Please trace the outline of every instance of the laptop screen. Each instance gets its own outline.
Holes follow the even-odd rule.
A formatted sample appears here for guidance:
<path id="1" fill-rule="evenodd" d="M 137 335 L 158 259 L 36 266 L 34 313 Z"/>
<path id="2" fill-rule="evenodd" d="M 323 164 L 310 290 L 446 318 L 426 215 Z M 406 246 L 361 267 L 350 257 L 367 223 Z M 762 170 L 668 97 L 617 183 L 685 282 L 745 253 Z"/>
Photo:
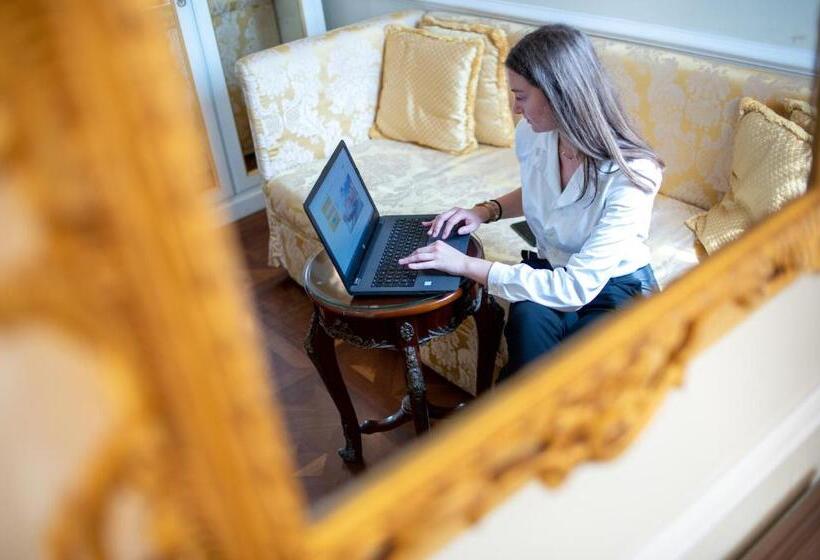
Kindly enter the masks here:
<path id="1" fill-rule="evenodd" d="M 341 143 L 329 161 L 305 203 L 305 207 L 326 248 L 332 257 L 344 278 L 349 278 L 351 267 L 364 249 L 365 236 L 376 212 L 375 206 L 371 200 L 344 144 Z"/>

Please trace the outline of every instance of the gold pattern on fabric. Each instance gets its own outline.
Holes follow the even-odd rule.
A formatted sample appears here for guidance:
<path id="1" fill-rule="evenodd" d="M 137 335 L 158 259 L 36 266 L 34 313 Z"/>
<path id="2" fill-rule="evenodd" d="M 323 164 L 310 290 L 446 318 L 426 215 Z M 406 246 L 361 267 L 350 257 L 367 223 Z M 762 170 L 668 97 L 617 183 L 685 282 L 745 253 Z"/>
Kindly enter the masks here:
<path id="1" fill-rule="evenodd" d="M 438 19 L 426 14 L 421 22 L 422 29 L 446 36 L 481 38 L 484 46 L 475 105 L 475 134 L 477 142 L 502 147 L 511 147 L 514 139 L 514 124 L 510 105 L 507 78 L 504 64 L 509 50 L 506 34 L 503 29 L 476 23 L 467 23 Z"/>
<path id="2" fill-rule="evenodd" d="M 371 137 L 381 137 L 410 142 L 455 154 L 463 154 L 476 149 L 474 110 L 481 60 L 484 50 L 484 41 L 477 37 L 466 38 L 441 36 L 422 29 L 388 26 L 386 30 L 381 90 L 375 124 L 371 130 Z"/>
<path id="3" fill-rule="evenodd" d="M 621 40 L 593 37 L 592 42 L 601 61 L 618 92 L 624 107 L 648 142 L 666 162 L 661 193 L 707 210 L 717 203 L 728 189 L 733 137 L 736 125 L 737 104 L 742 96 L 755 97 L 771 107 L 781 103 L 784 97 L 808 98 L 811 88 L 810 77 L 751 67 Z M 426 14 L 437 19 L 480 24 L 498 27 L 505 31 L 511 48 L 525 35 L 537 27 L 488 17 L 433 11 Z"/>
<path id="4" fill-rule="evenodd" d="M 310 162 L 329 157 L 341 137 L 349 144 L 366 140 L 374 121 L 379 89 L 385 26 L 392 23 L 411 26 L 416 24 L 422 15 L 422 11 L 406 11 L 371 19 L 361 23 L 340 28 L 327 33 L 278 46 L 244 57 L 237 62 L 237 71 L 246 101 L 260 174 L 266 181 Z"/>
<path id="5" fill-rule="evenodd" d="M 768 105 L 779 103 L 786 94 L 801 97 L 808 95 L 810 80 L 805 77 L 746 67 L 683 53 L 607 39 L 593 39 L 593 44 L 618 91 L 624 106 L 648 142 L 666 162 L 661 192 L 706 210 L 712 207 L 728 191 L 733 139 L 737 125 L 737 110 L 739 99 L 745 96 L 757 98 Z"/>
<path id="6" fill-rule="evenodd" d="M 281 42 L 272 0 L 244 0 L 238 2 L 234 0 L 209 0 L 208 3 L 221 62 L 238 135 L 243 154 L 253 153 L 254 149 L 247 113 L 235 67 L 236 60 L 246 55 L 276 45 Z"/>
<path id="7" fill-rule="evenodd" d="M 783 118 L 761 103 L 751 98 L 744 98 L 741 102 L 739 123 L 735 140 L 729 191 L 720 203 L 710 210 L 687 221 L 687 225 L 694 230 L 706 250 L 710 254 L 741 235 L 751 226 L 779 209 L 787 202 L 805 193 L 811 161 L 811 148 L 812 136 L 793 122 Z"/>

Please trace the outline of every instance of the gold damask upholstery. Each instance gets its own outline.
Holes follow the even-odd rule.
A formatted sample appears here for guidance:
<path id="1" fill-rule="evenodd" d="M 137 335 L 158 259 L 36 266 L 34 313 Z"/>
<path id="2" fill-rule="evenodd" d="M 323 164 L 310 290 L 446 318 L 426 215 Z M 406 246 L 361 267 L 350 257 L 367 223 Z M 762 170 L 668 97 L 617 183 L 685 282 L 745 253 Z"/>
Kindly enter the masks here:
<path id="1" fill-rule="evenodd" d="M 732 146 L 739 100 L 743 96 L 753 97 L 772 107 L 782 108 L 783 97 L 809 98 L 811 78 L 751 68 L 664 49 L 603 38 L 592 38 L 593 44 L 611 79 L 619 91 L 622 103 L 650 144 L 656 149 L 667 164 L 661 193 L 707 210 L 727 192 Z M 484 17 L 431 12 L 436 18 L 493 25 L 505 29 L 511 46 L 535 27 Z"/>
<path id="2" fill-rule="evenodd" d="M 517 163 L 512 150 L 482 145 L 472 154 L 455 156 L 409 144 L 367 138 L 367 131 L 374 121 L 384 27 L 388 24 L 416 25 L 423 12 L 405 12 L 375 19 L 321 36 L 252 55 L 238 62 L 243 79 L 261 171 L 266 180 L 265 190 L 270 228 L 269 263 L 284 267 L 299 282 L 306 259 L 321 247 L 302 209 L 302 202 L 339 138 L 345 138 L 381 213 L 437 212 L 455 205 L 469 206 L 480 200 L 496 197 L 519 186 Z M 683 222 L 717 202 L 727 190 L 732 145 L 739 99 L 747 94 L 781 109 L 783 97 L 808 98 L 810 78 L 750 68 L 672 51 L 608 39 L 592 39 L 619 92 L 624 105 L 667 164 L 660 195 L 656 199 L 649 242 L 653 267 L 662 288 L 699 262 L 694 235 Z M 475 344 L 470 322 L 461 329 L 423 349 L 423 358 L 459 386 L 474 391 Z M 520 261 L 519 251 L 526 246 L 503 221 L 483 226 L 479 231 L 488 259 L 511 263 Z M 489 25 L 503 29 L 511 46 L 534 27 L 497 19 L 429 11 L 437 19 Z"/>
<path id="3" fill-rule="evenodd" d="M 666 161 L 662 193 L 708 210 L 728 191 L 733 140 L 737 125 L 738 102 L 744 96 L 753 97 L 770 106 L 781 108 L 784 95 L 808 97 L 811 83 L 809 78 L 750 68 L 655 48 L 607 40 L 594 40 L 596 48 L 619 91 L 626 110 L 634 117 L 647 140 Z"/>
<path id="4" fill-rule="evenodd" d="M 237 68 L 248 110 L 259 170 L 263 177 L 267 180 L 308 162 L 329 157 L 341 137 L 349 144 L 366 140 L 374 120 L 379 89 L 385 26 L 391 24 L 414 26 L 423 14 L 418 11 L 409 11 L 372 19 L 362 23 L 341 28 L 320 36 L 307 38 L 262 51 L 240 59 Z"/>
<path id="5" fill-rule="evenodd" d="M 236 61 L 243 56 L 263 49 L 281 42 L 272 0 L 209 0 L 208 4 L 223 70 L 241 147 L 244 154 L 253 153 L 253 145 L 247 113 L 243 99 L 240 84 L 234 69 Z"/>

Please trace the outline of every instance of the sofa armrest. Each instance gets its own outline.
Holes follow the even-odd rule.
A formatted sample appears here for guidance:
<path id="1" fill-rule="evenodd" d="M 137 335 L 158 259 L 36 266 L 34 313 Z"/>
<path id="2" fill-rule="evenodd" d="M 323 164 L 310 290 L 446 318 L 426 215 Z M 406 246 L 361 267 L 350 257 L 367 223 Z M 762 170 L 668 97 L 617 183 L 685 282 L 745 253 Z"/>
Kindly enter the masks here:
<path id="1" fill-rule="evenodd" d="M 247 107 L 259 170 L 266 181 L 307 162 L 328 157 L 341 138 L 352 143 L 366 140 L 375 116 L 379 88 L 385 25 L 392 24 L 414 26 L 422 15 L 422 11 L 405 11 L 381 17 L 254 53 L 239 60 L 236 66 Z"/>

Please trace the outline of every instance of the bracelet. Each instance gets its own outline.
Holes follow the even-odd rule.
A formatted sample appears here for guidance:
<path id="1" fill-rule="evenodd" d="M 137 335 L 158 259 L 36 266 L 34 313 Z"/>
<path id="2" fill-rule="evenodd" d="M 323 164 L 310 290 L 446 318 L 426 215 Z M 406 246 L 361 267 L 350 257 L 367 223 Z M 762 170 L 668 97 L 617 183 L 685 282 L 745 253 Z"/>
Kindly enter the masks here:
<path id="1" fill-rule="evenodd" d="M 496 222 L 501 216 L 501 206 L 497 201 L 493 200 L 488 200 L 479 203 L 474 206 L 477 207 L 483 207 L 487 209 L 489 213 L 489 216 L 486 223 Z"/>

